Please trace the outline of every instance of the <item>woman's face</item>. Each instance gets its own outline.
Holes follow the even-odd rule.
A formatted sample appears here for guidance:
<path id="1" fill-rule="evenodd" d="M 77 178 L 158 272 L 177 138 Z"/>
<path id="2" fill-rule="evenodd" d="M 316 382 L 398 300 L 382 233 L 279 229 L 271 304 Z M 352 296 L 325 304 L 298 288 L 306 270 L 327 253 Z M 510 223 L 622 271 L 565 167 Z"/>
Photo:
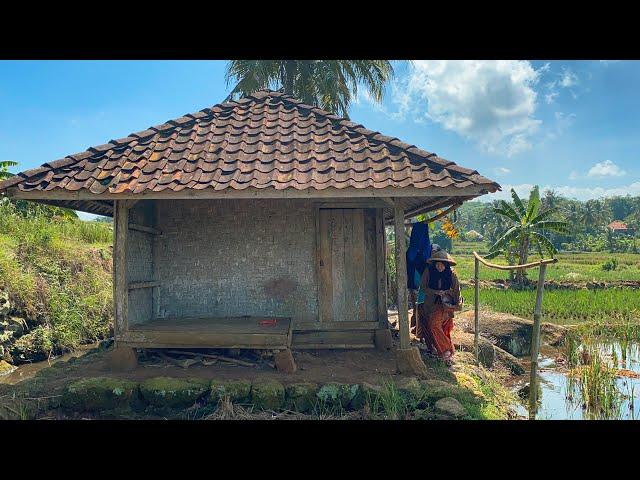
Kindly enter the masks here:
<path id="1" fill-rule="evenodd" d="M 439 272 L 443 272 L 445 270 L 445 266 L 443 262 L 436 262 L 435 266 L 436 268 Z"/>

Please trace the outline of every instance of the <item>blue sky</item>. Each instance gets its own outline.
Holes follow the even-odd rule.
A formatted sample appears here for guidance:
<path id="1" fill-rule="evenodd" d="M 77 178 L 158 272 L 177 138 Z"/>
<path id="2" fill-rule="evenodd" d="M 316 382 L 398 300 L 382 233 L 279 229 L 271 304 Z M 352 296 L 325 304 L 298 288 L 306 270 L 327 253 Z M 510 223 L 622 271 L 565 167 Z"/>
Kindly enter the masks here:
<path id="1" fill-rule="evenodd" d="M 640 134 L 640 61 L 418 61 L 396 65 L 396 76 L 381 104 L 376 104 L 361 90 L 350 111 L 351 119 L 371 129 L 402 139 L 496 180 L 503 186 L 503 197 L 512 186 L 525 195 L 534 183 L 580 200 L 618 194 L 640 195 Z M 0 160 L 18 161 L 20 171 L 72 154 L 223 101 L 229 90 L 224 79 L 225 61 L 0 61 Z"/>

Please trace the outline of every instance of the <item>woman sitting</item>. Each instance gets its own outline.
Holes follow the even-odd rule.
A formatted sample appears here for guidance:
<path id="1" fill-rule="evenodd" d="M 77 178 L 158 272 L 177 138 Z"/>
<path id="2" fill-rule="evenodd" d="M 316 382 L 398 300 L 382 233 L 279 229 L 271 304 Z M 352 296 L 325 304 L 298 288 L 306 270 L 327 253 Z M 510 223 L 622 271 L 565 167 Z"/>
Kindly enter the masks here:
<path id="1" fill-rule="evenodd" d="M 420 287 L 424 294 L 424 301 L 421 305 L 420 312 L 417 319 L 416 337 L 426 340 L 427 347 L 431 349 L 450 366 L 455 350 L 451 337 L 451 332 L 453 325 L 454 311 L 459 311 L 461 307 L 460 285 L 456 273 L 451 267 L 457 263 L 443 250 L 434 250 L 431 256 L 427 261 L 427 265 L 421 279 Z"/>

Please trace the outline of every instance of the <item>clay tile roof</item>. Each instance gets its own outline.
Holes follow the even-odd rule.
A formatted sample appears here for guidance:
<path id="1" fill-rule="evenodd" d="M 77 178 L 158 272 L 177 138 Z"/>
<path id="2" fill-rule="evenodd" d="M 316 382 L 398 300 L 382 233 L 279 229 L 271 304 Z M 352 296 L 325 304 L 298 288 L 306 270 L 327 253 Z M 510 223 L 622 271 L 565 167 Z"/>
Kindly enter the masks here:
<path id="1" fill-rule="evenodd" d="M 621 221 L 616 220 L 611 222 L 608 226 L 611 230 L 627 230 L 628 228 L 627 224 Z"/>
<path id="2" fill-rule="evenodd" d="M 226 102 L 147 129 L 21 173 L 0 184 L 0 192 L 10 187 L 25 191 L 88 191 L 93 193 L 132 194 L 189 189 L 240 190 L 249 188 L 302 189 L 411 187 L 429 189 L 451 187 L 462 189 L 480 185 L 483 191 L 494 192 L 501 188 L 498 184 L 480 175 L 476 170 L 468 169 L 392 137 L 379 133 L 278 92 L 261 91 L 237 101 Z"/>

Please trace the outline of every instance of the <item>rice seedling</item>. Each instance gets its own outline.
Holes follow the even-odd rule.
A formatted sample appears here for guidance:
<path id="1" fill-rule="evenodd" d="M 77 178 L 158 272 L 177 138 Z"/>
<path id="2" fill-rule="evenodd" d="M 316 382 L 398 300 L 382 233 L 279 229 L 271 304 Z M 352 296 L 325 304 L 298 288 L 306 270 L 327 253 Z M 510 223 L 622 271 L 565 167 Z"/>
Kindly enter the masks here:
<path id="1" fill-rule="evenodd" d="M 603 325 L 609 323 L 624 325 L 624 329 L 638 330 L 640 325 L 640 295 L 637 289 L 623 288 L 591 290 L 546 290 L 543 299 L 543 321 L 561 324 L 570 324 L 588 321 L 601 321 Z M 481 308 L 488 308 L 495 311 L 508 313 L 526 318 L 531 318 L 536 294 L 535 290 L 516 290 L 482 289 L 480 295 Z M 461 290 L 464 298 L 473 299 L 473 289 L 466 287 Z"/>

